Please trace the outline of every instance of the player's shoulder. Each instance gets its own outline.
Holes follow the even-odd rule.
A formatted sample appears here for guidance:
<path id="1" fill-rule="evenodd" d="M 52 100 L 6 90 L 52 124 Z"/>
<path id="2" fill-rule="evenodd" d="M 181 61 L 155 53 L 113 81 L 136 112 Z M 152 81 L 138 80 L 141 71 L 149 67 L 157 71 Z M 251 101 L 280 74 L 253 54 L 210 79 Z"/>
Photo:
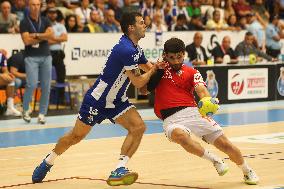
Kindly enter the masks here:
<path id="1" fill-rule="evenodd" d="M 119 43 L 114 46 L 113 51 L 120 54 L 122 57 L 127 56 L 132 56 L 136 53 L 136 49 L 133 47 L 132 43 L 130 43 L 126 41 L 120 41 Z"/>
<path id="2" fill-rule="evenodd" d="M 194 75 L 194 73 L 198 73 L 199 71 L 193 67 L 191 66 L 189 66 L 185 64 L 183 66 L 185 71 L 189 73 L 193 73 Z"/>

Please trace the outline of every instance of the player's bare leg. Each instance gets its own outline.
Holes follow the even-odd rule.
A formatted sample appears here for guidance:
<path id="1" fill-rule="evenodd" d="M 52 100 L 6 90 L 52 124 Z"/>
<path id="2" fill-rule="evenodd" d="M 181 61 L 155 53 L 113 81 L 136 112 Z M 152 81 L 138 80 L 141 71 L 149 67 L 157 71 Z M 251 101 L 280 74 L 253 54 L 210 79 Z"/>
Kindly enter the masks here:
<path id="1" fill-rule="evenodd" d="M 242 170 L 244 174 L 244 179 L 245 183 L 250 184 L 257 184 L 259 180 L 258 176 L 256 174 L 247 164 L 243 157 L 241 152 L 238 147 L 231 143 L 225 135 L 222 135 L 216 139 L 214 143 L 214 146 L 225 153 L 229 156 L 230 160 L 237 164 Z"/>
<path id="2" fill-rule="evenodd" d="M 121 152 L 118 164 L 115 171 L 113 171 L 107 181 L 108 184 L 112 186 L 124 185 L 128 185 L 132 184 L 137 180 L 138 176 L 138 174 L 134 172 L 130 172 L 126 167 L 126 165 L 128 161 L 133 155 L 137 150 L 140 144 L 142 138 L 145 131 L 146 127 L 141 117 L 135 108 L 131 108 L 126 112 L 115 120 L 115 122 L 121 125 L 126 129 L 127 129 L 128 133 L 125 139 L 121 148 Z M 116 175 L 120 173 L 124 176 L 121 177 Z"/>
<path id="3" fill-rule="evenodd" d="M 216 169 L 219 175 L 222 176 L 228 171 L 228 166 L 223 162 L 221 158 L 218 157 L 212 153 L 202 147 L 198 142 L 193 140 L 190 136 L 190 135 L 180 128 L 176 128 L 172 131 L 171 136 L 171 140 L 176 143 L 180 144 L 186 151 L 190 153 L 205 159 L 211 161 Z"/>
<path id="4" fill-rule="evenodd" d="M 89 133 L 92 127 L 88 125 L 87 125 L 78 119 L 77 118 L 75 125 L 71 131 L 67 133 L 59 139 L 54 149 L 53 150 L 33 172 L 32 181 L 35 183 L 42 182 L 46 175 L 53 165 L 56 158 L 67 150 L 69 147 L 78 143 Z"/>

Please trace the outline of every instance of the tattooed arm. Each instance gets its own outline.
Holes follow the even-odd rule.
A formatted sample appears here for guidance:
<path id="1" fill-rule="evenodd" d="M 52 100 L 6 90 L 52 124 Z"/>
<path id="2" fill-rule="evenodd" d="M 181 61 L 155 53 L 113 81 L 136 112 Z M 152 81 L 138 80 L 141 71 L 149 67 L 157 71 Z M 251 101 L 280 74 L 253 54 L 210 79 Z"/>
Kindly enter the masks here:
<path id="1" fill-rule="evenodd" d="M 151 76 L 152 75 L 154 74 L 158 67 L 156 66 L 158 65 L 153 65 L 148 72 L 147 72 L 143 74 L 142 75 L 139 68 L 138 68 L 131 70 L 126 70 L 126 73 L 132 83 L 135 87 L 140 88 L 146 85 L 148 82 Z"/>

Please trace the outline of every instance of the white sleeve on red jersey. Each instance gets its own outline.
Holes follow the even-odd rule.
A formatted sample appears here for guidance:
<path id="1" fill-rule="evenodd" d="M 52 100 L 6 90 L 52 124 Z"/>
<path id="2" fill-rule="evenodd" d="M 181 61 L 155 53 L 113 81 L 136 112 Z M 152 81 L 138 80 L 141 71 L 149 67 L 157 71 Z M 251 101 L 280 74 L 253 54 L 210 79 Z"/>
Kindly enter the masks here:
<path id="1" fill-rule="evenodd" d="M 196 87 L 201 85 L 206 86 L 206 84 L 203 79 L 202 76 L 198 70 L 194 69 L 192 69 L 193 79 L 193 85 L 195 89 Z"/>

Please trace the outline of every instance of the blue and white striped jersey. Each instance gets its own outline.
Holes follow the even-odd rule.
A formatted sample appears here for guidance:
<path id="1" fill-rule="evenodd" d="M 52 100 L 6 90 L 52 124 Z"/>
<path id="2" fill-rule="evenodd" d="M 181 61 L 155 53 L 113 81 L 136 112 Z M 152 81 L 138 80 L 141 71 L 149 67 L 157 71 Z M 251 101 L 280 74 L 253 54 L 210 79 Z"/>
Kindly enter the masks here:
<path id="1" fill-rule="evenodd" d="M 130 81 L 126 74 L 126 70 L 130 70 L 138 68 L 138 64 L 143 64 L 147 63 L 147 60 L 142 49 L 137 45 L 136 47 L 133 43 L 125 34 L 120 39 L 118 43 L 113 48 L 100 75 L 92 87 L 88 91 L 87 95 L 91 95 L 96 102 L 97 105 L 102 108 L 115 108 L 116 104 L 124 102 L 129 98 L 125 95 L 130 84 Z M 93 101 L 89 103 L 94 103 Z"/>

